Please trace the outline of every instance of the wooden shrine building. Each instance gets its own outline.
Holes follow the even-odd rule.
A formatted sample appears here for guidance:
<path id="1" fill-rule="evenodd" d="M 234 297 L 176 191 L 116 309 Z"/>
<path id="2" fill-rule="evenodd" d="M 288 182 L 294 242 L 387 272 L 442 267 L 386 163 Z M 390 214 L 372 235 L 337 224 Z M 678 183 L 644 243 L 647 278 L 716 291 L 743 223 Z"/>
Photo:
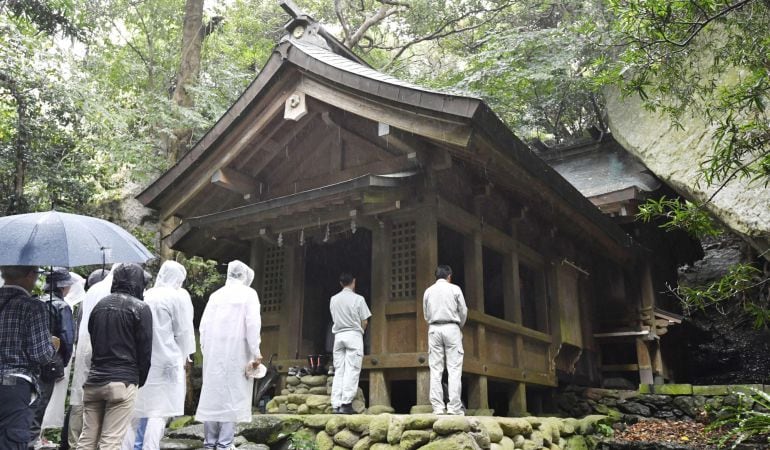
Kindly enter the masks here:
<path id="1" fill-rule="evenodd" d="M 650 383 L 665 372 L 656 337 L 658 281 L 650 267 L 651 253 L 633 241 L 626 232 L 518 139 L 482 100 L 429 90 L 375 71 L 326 32 L 320 23 L 282 2 L 292 16 L 287 32 L 260 73 L 238 100 L 184 157 L 137 196 L 143 204 L 158 211 L 163 222 L 163 245 L 169 248 L 225 262 L 237 258 L 252 265 L 262 308 L 262 350 L 265 355 L 276 353 L 281 371 L 305 363 L 305 355 L 324 353 L 330 321 L 328 298 L 339 290 L 339 272 L 351 271 L 373 314 L 367 336 L 362 382 L 372 405 L 392 405 L 401 410 L 415 404 L 428 404 L 427 325 L 423 319 L 422 293 L 433 281 L 438 263 L 452 265 L 455 282 L 463 288 L 470 311 L 464 334 L 464 389 L 469 409 L 494 407 L 499 414 L 538 411 L 543 393 L 561 378 L 597 384 L 601 379 L 602 352 L 596 335 L 612 333 L 631 337 L 637 356 L 632 362 L 638 381 Z"/>

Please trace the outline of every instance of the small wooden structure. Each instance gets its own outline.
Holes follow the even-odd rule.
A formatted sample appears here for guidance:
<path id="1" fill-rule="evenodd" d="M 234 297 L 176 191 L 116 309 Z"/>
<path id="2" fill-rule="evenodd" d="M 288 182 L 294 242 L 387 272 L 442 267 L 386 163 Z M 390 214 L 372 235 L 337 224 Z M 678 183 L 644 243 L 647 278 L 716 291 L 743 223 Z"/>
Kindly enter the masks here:
<path id="1" fill-rule="evenodd" d="M 470 409 L 494 407 L 500 414 L 539 410 L 543 389 L 556 386 L 560 376 L 599 382 L 601 358 L 596 333 L 621 331 L 633 334 L 638 352 L 636 366 L 642 382 L 650 382 L 663 363 L 655 356 L 656 299 L 648 252 L 636 245 L 627 234 L 515 136 L 482 100 L 432 91 L 377 72 L 345 48 L 310 17 L 283 3 L 292 16 L 285 35 L 256 79 L 219 121 L 181 160 L 137 196 L 143 204 L 158 211 L 164 223 L 164 246 L 224 262 L 237 258 L 250 263 L 258 275 L 254 283 L 262 301 L 263 353 L 277 353 L 281 370 L 304 362 L 304 355 L 323 353 L 329 320 L 328 297 L 339 289 L 337 278 L 341 270 L 353 271 L 372 311 L 363 377 L 371 405 L 428 404 L 427 326 L 423 319 L 422 293 L 433 281 L 437 263 L 452 265 L 456 283 L 463 287 L 470 310 L 465 332 L 464 386 Z M 605 309 L 619 314 L 608 318 Z"/>

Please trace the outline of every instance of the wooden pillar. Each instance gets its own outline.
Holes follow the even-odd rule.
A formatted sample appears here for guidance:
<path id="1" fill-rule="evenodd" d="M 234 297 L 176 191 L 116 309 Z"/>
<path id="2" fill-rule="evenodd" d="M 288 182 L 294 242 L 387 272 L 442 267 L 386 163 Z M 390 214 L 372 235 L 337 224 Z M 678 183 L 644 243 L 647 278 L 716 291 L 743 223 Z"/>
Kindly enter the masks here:
<path id="1" fill-rule="evenodd" d="M 654 382 L 650 352 L 646 341 L 640 338 L 636 338 L 636 343 L 637 357 L 639 369 L 640 383 L 643 384 L 653 384 Z"/>
<path id="2" fill-rule="evenodd" d="M 434 202 L 427 202 L 416 218 L 416 260 L 417 266 L 416 283 L 417 289 L 415 301 L 416 309 L 416 347 L 418 352 L 428 352 L 427 335 L 428 326 L 424 319 L 423 306 L 422 302 L 424 290 L 435 282 L 435 270 L 438 264 L 437 220 Z M 430 377 L 429 368 L 416 368 L 416 405 L 430 405 L 429 397 L 430 387 Z"/>
<path id="3" fill-rule="evenodd" d="M 161 263 L 170 260 L 174 259 L 173 255 L 174 251 L 168 246 L 164 238 L 172 233 L 180 223 L 180 219 L 174 215 L 162 220 L 160 224 L 160 241 L 159 243 Z"/>
<path id="4" fill-rule="evenodd" d="M 371 354 L 378 355 L 387 352 L 387 329 L 386 304 L 389 300 L 390 292 L 391 244 L 391 225 L 389 221 L 380 226 L 375 226 L 372 230 L 372 260 L 371 265 L 372 269 L 371 286 L 372 290 L 371 307 L 372 315 L 370 329 L 370 336 Z M 369 405 L 381 405 L 390 406 L 390 397 L 389 388 L 384 370 L 371 369 L 369 373 Z"/>
<path id="5" fill-rule="evenodd" d="M 464 244 L 465 286 L 465 296 L 468 308 L 484 313 L 483 250 L 481 232 L 475 231 L 470 235 L 465 237 Z M 471 375 L 469 386 L 469 409 L 488 409 L 488 388 L 486 375 Z M 477 345 L 477 352 L 476 357 L 482 362 L 486 361 L 486 347 L 485 326 L 477 323 L 475 333 L 475 341 Z M 471 355 L 471 352 L 466 349 L 466 355 Z"/>
<path id="6" fill-rule="evenodd" d="M 508 414 L 510 416 L 523 416 L 527 414 L 526 393 L 526 384 L 522 382 L 513 383 L 513 385 L 509 393 Z"/>
<path id="7" fill-rule="evenodd" d="M 279 346 L 278 353 L 280 359 L 294 359 L 300 350 L 302 335 L 302 303 L 304 299 L 304 247 L 296 246 L 287 246 L 285 256 L 284 295 L 281 313 L 281 320 L 279 332 Z"/>
<path id="8" fill-rule="evenodd" d="M 522 324 L 521 286 L 519 275 L 519 258 L 517 250 L 514 250 L 505 255 L 503 263 L 504 303 L 504 316 L 506 320 L 518 324 Z M 514 352 L 514 360 L 512 364 L 517 367 L 523 367 L 524 342 L 523 335 L 517 334 L 513 336 Z M 511 235 L 515 241 L 518 235 L 517 230 L 518 220 L 511 220 Z"/>

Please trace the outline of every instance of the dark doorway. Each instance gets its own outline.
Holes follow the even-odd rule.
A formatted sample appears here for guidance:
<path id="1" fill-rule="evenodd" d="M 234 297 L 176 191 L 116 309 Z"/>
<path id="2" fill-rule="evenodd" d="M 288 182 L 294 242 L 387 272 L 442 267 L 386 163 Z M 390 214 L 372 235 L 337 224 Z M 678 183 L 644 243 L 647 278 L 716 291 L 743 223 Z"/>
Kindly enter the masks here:
<path id="1" fill-rule="evenodd" d="M 465 290 L 464 279 L 464 236 L 450 228 L 439 224 L 437 229 L 438 247 L 438 265 L 449 265 L 452 269 L 452 283 L 458 285 L 461 289 Z"/>
<path id="2" fill-rule="evenodd" d="M 329 311 L 329 299 L 340 291 L 339 277 L 342 272 L 350 272 L 356 279 L 356 292 L 364 297 L 371 306 L 371 232 L 364 228 L 358 228 L 355 234 L 349 231 L 328 242 L 306 242 L 305 263 L 305 282 L 302 329 L 302 353 L 311 354 L 330 353 L 333 342 L 331 335 L 331 315 Z M 368 354 L 368 336 L 365 336 L 365 350 Z M 301 353 L 300 358 L 307 356 Z"/>

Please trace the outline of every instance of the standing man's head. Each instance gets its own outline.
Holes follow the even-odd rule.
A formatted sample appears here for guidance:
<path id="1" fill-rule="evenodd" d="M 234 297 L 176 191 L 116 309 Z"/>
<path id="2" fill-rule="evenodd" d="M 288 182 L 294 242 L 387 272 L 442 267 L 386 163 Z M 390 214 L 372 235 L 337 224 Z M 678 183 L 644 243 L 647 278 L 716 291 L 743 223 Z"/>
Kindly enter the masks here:
<path id="1" fill-rule="evenodd" d="M 452 268 L 448 265 L 439 265 L 437 268 L 435 273 L 436 279 L 443 279 L 447 281 L 451 282 L 452 272 Z"/>
<path id="2" fill-rule="evenodd" d="M 105 279 L 110 272 L 109 270 L 103 269 L 97 269 L 90 273 L 86 281 L 84 289 L 87 290 L 94 285 Z"/>
<path id="3" fill-rule="evenodd" d="M 143 300 L 143 294 L 145 287 L 145 282 L 144 271 L 140 265 L 133 263 L 119 265 L 112 270 L 113 278 L 111 288 L 111 293 L 116 294 L 127 294 L 139 300 Z"/>
<path id="4" fill-rule="evenodd" d="M 340 284 L 343 288 L 348 288 L 354 291 L 355 289 L 356 280 L 351 273 L 343 272 L 340 276 L 339 280 Z"/>
<path id="5" fill-rule="evenodd" d="M 38 266 L 2 266 L 0 269 L 0 274 L 1 272 L 6 285 L 17 285 L 31 292 L 33 289 L 38 278 Z"/>
<path id="6" fill-rule="evenodd" d="M 63 299 L 70 291 L 71 286 L 75 284 L 77 280 L 73 278 L 68 270 L 64 268 L 58 267 L 51 270 L 53 271 L 46 276 L 46 283 L 43 289 L 46 292 L 52 292 Z"/>

